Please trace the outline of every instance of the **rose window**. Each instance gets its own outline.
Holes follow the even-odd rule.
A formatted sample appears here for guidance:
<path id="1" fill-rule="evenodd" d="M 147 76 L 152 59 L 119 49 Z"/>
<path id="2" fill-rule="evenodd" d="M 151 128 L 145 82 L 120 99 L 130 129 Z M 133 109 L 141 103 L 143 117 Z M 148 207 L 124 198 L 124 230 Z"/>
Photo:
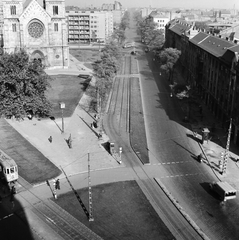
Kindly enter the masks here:
<path id="1" fill-rule="evenodd" d="M 41 23 L 37 22 L 33 22 L 29 25 L 28 30 L 28 31 L 31 37 L 36 38 L 38 38 L 42 36 L 43 34 L 44 28 L 43 30 L 43 25 Z"/>

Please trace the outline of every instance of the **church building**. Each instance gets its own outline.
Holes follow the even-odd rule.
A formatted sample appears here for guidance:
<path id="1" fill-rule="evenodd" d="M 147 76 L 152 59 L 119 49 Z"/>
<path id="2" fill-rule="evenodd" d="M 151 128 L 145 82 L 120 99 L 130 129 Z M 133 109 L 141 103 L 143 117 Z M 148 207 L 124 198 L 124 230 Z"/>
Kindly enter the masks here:
<path id="1" fill-rule="evenodd" d="M 2 0 L 3 30 L 2 28 L 3 46 L 3 50 L 9 53 L 13 52 L 17 49 L 24 49 L 29 55 L 31 60 L 39 60 L 48 68 L 68 68 L 69 62 L 69 52 L 67 28 L 65 14 L 65 0 L 44 0 L 42 2 L 35 0 L 12 0 Z"/>

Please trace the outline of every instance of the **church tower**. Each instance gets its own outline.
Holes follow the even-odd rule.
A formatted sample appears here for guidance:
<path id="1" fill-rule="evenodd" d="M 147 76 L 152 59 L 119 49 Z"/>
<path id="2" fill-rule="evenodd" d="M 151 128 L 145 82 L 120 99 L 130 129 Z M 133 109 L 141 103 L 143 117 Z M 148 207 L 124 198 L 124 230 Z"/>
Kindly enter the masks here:
<path id="1" fill-rule="evenodd" d="M 65 14 L 65 0 L 43 0 L 43 7 L 48 14 L 50 15 L 51 19 L 52 19 L 50 28 L 51 30 L 49 34 L 51 44 L 61 46 L 61 48 L 60 49 L 54 48 L 53 51 L 53 55 L 58 56 L 63 59 L 61 60 L 64 68 L 68 66 L 69 62 L 69 56 L 68 37 L 67 28 Z"/>
<path id="2" fill-rule="evenodd" d="M 2 0 L 2 4 L 3 22 L 3 33 L 4 49 L 8 49 L 8 51 L 14 51 L 15 48 L 20 48 L 21 46 L 21 42 L 20 25 L 18 20 L 23 11 L 23 4 L 22 0 L 18 0 L 14 1 L 10 0 Z"/>
<path id="3" fill-rule="evenodd" d="M 67 38 L 67 31 L 65 13 L 65 0 L 43 0 L 43 8 L 38 0 L 2 0 L 3 18 L 3 50 L 9 53 L 14 52 L 15 49 L 25 49 L 29 55 L 30 59 L 40 61 L 48 68 L 68 68 L 69 64 L 69 48 Z"/>

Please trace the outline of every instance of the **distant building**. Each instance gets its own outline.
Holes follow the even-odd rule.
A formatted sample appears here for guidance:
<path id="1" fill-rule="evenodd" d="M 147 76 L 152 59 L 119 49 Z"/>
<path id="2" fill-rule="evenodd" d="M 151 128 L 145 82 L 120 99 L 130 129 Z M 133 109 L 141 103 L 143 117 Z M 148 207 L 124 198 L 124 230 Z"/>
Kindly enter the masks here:
<path id="1" fill-rule="evenodd" d="M 101 8 L 101 10 L 105 11 L 109 11 L 112 12 L 113 16 L 113 21 L 115 24 L 119 24 L 120 23 L 125 11 L 123 8 L 121 3 L 117 1 L 116 1 L 112 4 L 103 4 Z"/>
<path id="2" fill-rule="evenodd" d="M 1 32 L 3 40 L 3 50 L 6 52 L 11 53 L 18 49 L 25 49 L 33 61 L 35 59 L 40 61 L 48 68 L 56 68 L 60 67 L 67 68 L 69 64 L 69 49 L 67 39 L 67 30 L 65 14 L 65 0 L 43 0 L 43 7 L 37 0 L 28 0 L 24 2 L 21 0 L 11 1 L 13 0 L 2 0 L 1 3 L 0 20 L 3 27 Z"/>
<path id="3" fill-rule="evenodd" d="M 153 11 L 150 15 L 155 23 L 157 23 L 158 27 L 156 28 L 159 29 L 164 30 L 167 23 L 168 23 L 170 19 L 168 16 L 158 13 L 154 13 Z"/>
<path id="4" fill-rule="evenodd" d="M 104 10 L 109 11 L 118 10 L 122 10 L 122 4 L 120 2 L 116 1 L 115 0 L 114 4 L 102 4 L 102 5 L 101 9 Z"/>
<path id="5" fill-rule="evenodd" d="M 106 39 L 112 35 L 113 31 L 113 16 L 112 12 L 108 11 L 92 11 L 90 10 L 86 11 L 82 10 L 72 11 L 67 10 L 66 13 L 68 24 L 68 39 L 69 43 L 73 43 L 77 42 L 82 43 L 87 43 L 101 41 L 106 41 Z"/>

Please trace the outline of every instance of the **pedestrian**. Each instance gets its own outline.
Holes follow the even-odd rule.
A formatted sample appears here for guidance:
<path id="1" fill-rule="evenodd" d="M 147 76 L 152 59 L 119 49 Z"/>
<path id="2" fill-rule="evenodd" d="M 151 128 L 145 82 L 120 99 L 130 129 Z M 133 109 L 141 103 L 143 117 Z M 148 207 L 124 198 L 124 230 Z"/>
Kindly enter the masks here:
<path id="1" fill-rule="evenodd" d="M 51 144 L 52 142 L 52 137 L 51 135 L 48 139 Z"/>
<path id="2" fill-rule="evenodd" d="M 57 189 L 60 190 L 60 182 L 58 178 L 56 181 L 56 191 Z"/>

